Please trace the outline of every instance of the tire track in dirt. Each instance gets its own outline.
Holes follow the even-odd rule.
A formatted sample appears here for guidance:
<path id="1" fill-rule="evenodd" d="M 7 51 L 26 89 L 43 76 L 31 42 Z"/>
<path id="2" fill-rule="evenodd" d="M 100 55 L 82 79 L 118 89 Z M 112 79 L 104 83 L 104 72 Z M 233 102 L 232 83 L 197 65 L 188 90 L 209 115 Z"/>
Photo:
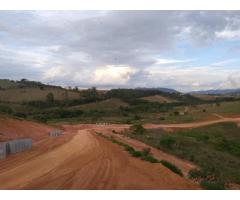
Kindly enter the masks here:
<path id="1" fill-rule="evenodd" d="M 175 174 L 171 171 L 160 164 L 152 164 L 130 156 L 127 152 L 123 151 L 118 145 L 114 144 L 107 140 L 98 136 L 88 129 L 78 131 L 72 139 L 61 146 L 43 154 L 38 156 L 33 159 L 2 172 L 0 170 L 0 188 L 3 189 L 197 189 L 200 187 L 189 180 L 186 179 Z"/>

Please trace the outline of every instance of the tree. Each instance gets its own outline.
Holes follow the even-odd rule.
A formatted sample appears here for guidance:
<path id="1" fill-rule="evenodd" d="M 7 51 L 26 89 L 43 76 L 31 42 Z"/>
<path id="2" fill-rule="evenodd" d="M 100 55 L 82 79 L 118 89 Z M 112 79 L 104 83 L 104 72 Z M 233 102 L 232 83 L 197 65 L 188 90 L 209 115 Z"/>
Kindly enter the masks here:
<path id="1" fill-rule="evenodd" d="M 54 101 L 54 96 L 52 92 L 51 92 L 47 94 L 46 97 L 46 101 L 50 104 L 52 104 Z"/>
<path id="2" fill-rule="evenodd" d="M 87 99 L 92 101 L 96 101 L 100 98 L 99 97 L 96 87 L 91 87 L 93 88 L 90 88 L 82 92 L 82 95 Z"/>
<path id="3" fill-rule="evenodd" d="M 135 124 L 131 126 L 130 129 L 133 134 L 140 135 L 145 133 L 146 131 L 146 129 L 140 124 Z"/>

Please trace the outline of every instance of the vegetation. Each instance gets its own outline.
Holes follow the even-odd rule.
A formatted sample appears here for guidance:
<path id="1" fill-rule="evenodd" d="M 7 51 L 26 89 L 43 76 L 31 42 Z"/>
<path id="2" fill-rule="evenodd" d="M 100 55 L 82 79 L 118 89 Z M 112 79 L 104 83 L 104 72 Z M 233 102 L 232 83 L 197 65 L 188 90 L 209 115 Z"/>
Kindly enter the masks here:
<path id="1" fill-rule="evenodd" d="M 203 119 L 214 113 L 226 114 L 231 113 L 239 113 L 240 103 L 237 98 L 227 99 L 224 97 L 219 97 L 214 100 L 203 100 L 188 94 L 183 94 L 176 92 L 165 92 L 154 89 L 113 89 L 109 91 L 100 91 L 93 87 L 86 90 L 80 90 L 76 87 L 66 89 L 58 86 L 47 85 L 42 83 L 23 79 L 19 81 L 4 80 L 0 80 L 0 113 L 19 117 L 31 120 L 36 120 L 47 123 L 59 123 L 63 122 L 74 123 L 94 123 L 99 122 L 120 123 L 131 124 L 154 123 L 168 123 L 189 122 Z M 136 133 L 142 134 L 144 131 L 141 126 L 136 127 Z M 160 101 L 150 101 L 155 97 Z M 185 112 L 186 106 L 191 112 Z M 204 109 L 208 112 L 203 112 Z M 228 145 L 226 143 L 222 145 Z"/>
<path id="2" fill-rule="evenodd" d="M 145 133 L 146 131 L 146 129 L 140 124 L 135 124 L 131 126 L 130 129 L 132 132 L 132 134 L 141 135 Z"/>
<path id="3" fill-rule="evenodd" d="M 151 155 L 151 150 L 150 148 L 146 148 L 142 150 L 144 151 L 138 151 L 134 149 L 134 148 L 129 145 L 124 143 L 117 140 L 113 137 L 109 137 L 104 135 L 101 133 L 97 132 L 96 134 L 109 140 L 121 146 L 134 157 L 136 157 L 149 162 L 154 163 L 160 163 L 162 164 L 169 169 L 175 173 L 181 176 L 183 176 L 181 170 L 171 163 L 165 160 L 162 160 L 160 161 Z"/>
<path id="4" fill-rule="evenodd" d="M 127 132 L 126 134 L 131 137 L 139 140 L 154 147 L 158 148 L 182 158 L 190 161 L 201 167 L 200 170 L 193 170 L 189 172 L 189 177 L 195 179 L 202 181 L 202 186 L 209 189 L 214 188 L 223 188 L 223 186 L 227 187 L 231 183 L 235 183 L 240 184 L 240 136 L 239 132 L 240 130 L 235 123 L 222 123 L 204 127 L 185 130 L 180 131 L 170 134 L 161 129 L 156 129 L 148 130 L 146 134 L 142 135 L 138 135 Z"/>
<path id="5" fill-rule="evenodd" d="M 171 163 L 165 160 L 161 160 L 161 163 L 172 171 L 175 172 L 175 173 L 181 175 L 179 176 L 183 176 L 183 175 L 181 170 Z"/>

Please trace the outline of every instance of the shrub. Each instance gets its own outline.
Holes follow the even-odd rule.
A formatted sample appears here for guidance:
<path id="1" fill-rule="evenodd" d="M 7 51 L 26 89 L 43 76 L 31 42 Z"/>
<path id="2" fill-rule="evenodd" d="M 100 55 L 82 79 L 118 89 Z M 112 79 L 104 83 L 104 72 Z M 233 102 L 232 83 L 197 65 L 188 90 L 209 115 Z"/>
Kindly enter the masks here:
<path id="1" fill-rule="evenodd" d="M 144 148 L 142 152 L 143 155 L 146 156 L 150 155 L 151 151 L 151 148 Z"/>
<path id="2" fill-rule="evenodd" d="M 200 183 L 200 184 L 202 188 L 209 190 L 224 190 L 225 188 L 225 184 L 220 182 L 213 182 L 205 181 L 205 180 Z"/>
<path id="3" fill-rule="evenodd" d="M 189 171 L 189 177 L 193 179 L 196 178 L 200 178 L 198 177 L 202 178 L 206 177 L 206 174 L 201 170 L 195 169 L 193 169 Z"/>
<path id="4" fill-rule="evenodd" d="M 24 113 L 20 112 L 16 112 L 15 114 L 14 112 L 14 116 L 21 118 L 27 118 L 27 115 Z"/>
<path id="5" fill-rule="evenodd" d="M 13 109 L 12 111 L 11 107 L 3 105 L 0 105 L 0 112 L 4 113 L 11 114 L 13 113 Z"/>
<path id="6" fill-rule="evenodd" d="M 161 160 L 160 162 L 166 167 L 175 173 L 181 176 L 183 176 L 182 171 L 174 165 L 171 163 L 165 160 Z"/>
<path id="7" fill-rule="evenodd" d="M 54 101 L 54 96 L 52 92 L 51 92 L 47 94 L 46 97 L 46 102 L 49 102 L 47 103 L 52 104 Z"/>
<path id="8" fill-rule="evenodd" d="M 150 155 L 146 155 L 148 156 L 143 156 L 142 159 L 143 160 L 153 163 L 159 163 L 159 161 L 157 159 Z"/>
<path id="9" fill-rule="evenodd" d="M 174 111 L 174 115 L 177 116 L 180 114 L 179 111 Z"/>
<path id="10" fill-rule="evenodd" d="M 134 124 L 136 125 L 132 125 L 130 128 L 130 129 L 132 132 L 132 134 L 140 135 L 145 133 L 146 131 L 146 129 L 140 124 Z"/>
<path id="11" fill-rule="evenodd" d="M 134 151 L 136 150 L 130 152 L 132 156 L 137 157 L 142 157 L 142 153 L 139 151 Z"/>
<path id="12" fill-rule="evenodd" d="M 172 147 L 175 143 L 176 141 L 174 137 L 173 139 L 173 137 L 168 135 L 164 135 L 161 139 L 160 141 L 160 145 L 161 145 L 166 148 L 172 148 Z"/>

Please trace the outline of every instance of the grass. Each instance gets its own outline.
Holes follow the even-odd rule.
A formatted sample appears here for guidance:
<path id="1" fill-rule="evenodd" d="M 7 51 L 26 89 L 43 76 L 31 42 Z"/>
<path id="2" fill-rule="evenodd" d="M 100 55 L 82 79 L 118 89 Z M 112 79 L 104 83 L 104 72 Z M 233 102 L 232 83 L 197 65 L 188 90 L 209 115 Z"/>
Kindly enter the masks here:
<path id="1" fill-rule="evenodd" d="M 110 137 L 106 136 L 99 132 L 96 132 L 97 135 L 102 137 L 113 142 L 114 143 L 119 145 L 123 147 L 128 153 L 134 157 L 139 158 L 148 162 L 153 163 L 160 163 L 175 173 L 181 176 L 183 176 L 183 175 L 180 169 L 178 168 L 173 164 L 165 160 L 160 160 L 160 161 L 151 155 L 150 150 L 152 149 L 146 148 L 142 150 L 144 151 L 138 151 L 134 149 L 134 148 L 129 145 L 124 143 L 117 140 L 113 137 L 112 136 Z"/>
<path id="2" fill-rule="evenodd" d="M 45 100 L 48 93 L 53 93 L 54 95 L 55 100 L 65 100 L 66 98 L 73 99 L 78 99 L 80 98 L 80 94 L 76 92 L 71 91 L 67 91 L 67 98 L 66 96 L 66 92 L 64 89 L 56 88 L 47 88 L 47 87 L 43 90 L 42 90 L 39 88 L 14 88 L 6 90 L 0 90 L 0 101 L 11 102 L 16 102 L 20 103 L 24 101 L 30 101 L 41 100 Z"/>
<path id="3" fill-rule="evenodd" d="M 154 95 L 152 96 L 144 97 L 140 98 L 151 102 L 166 103 L 176 102 L 176 100 L 173 100 L 169 98 L 163 97 L 165 96 L 158 95 Z"/>
<path id="4" fill-rule="evenodd" d="M 109 99 L 101 101 L 94 103 L 90 103 L 82 105 L 70 107 L 70 109 L 75 109 L 77 108 L 85 110 L 95 109 L 100 110 L 116 110 L 120 108 L 121 107 L 128 107 L 129 105 L 121 100 L 116 98 L 112 99 Z"/>
<path id="5" fill-rule="evenodd" d="M 200 166 L 201 170 L 190 171 L 189 177 L 203 181 L 204 188 L 210 187 L 208 188 L 214 187 L 214 185 L 227 185 L 230 183 L 235 183 L 240 184 L 240 134 L 240 130 L 235 123 L 221 123 L 203 127 L 179 131 L 170 134 L 161 129 L 156 129 L 148 130 L 146 134 L 142 135 L 136 135 L 128 132 L 127 135 L 131 137 L 139 140 L 149 145 L 160 149 L 183 159 L 188 160 Z"/>

